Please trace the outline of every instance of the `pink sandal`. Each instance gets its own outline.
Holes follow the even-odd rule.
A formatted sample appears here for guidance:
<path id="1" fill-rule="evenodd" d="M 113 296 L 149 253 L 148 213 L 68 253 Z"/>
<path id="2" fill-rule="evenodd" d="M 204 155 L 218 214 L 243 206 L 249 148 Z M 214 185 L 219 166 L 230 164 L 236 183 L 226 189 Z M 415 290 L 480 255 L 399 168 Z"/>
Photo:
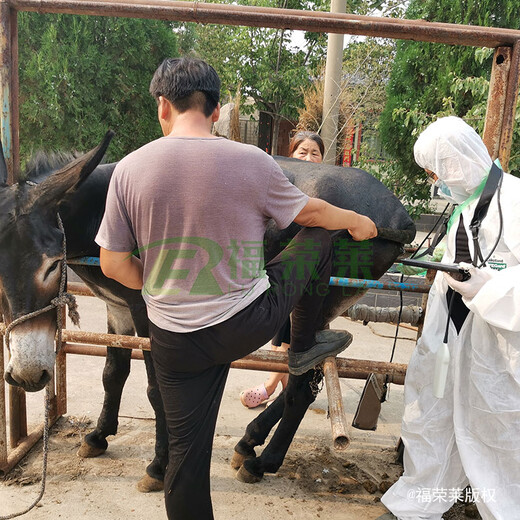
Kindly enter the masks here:
<path id="1" fill-rule="evenodd" d="M 269 395 L 265 387 L 264 382 L 256 387 L 245 390 L 240 393 L 240 399 L 242 404 L 246 407 L 250 408 L 254 408 L 260 405 L 269 399 Z"/>

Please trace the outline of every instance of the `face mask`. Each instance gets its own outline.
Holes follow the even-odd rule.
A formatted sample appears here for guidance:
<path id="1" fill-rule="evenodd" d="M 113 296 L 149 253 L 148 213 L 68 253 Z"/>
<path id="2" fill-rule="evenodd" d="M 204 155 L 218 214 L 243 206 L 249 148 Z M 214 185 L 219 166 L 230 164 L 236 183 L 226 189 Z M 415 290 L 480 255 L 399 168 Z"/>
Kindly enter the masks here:
<path id="1" fill-rule="evenodd" d="M 440 179 L 437 179 L 434 184 L 438 189 L 439 191 L 439 196 L 440 196 L 449 202 L 454 204 L 458 204 L 461 202 L 454 198 L 450 189 L 445 182 Z"/>

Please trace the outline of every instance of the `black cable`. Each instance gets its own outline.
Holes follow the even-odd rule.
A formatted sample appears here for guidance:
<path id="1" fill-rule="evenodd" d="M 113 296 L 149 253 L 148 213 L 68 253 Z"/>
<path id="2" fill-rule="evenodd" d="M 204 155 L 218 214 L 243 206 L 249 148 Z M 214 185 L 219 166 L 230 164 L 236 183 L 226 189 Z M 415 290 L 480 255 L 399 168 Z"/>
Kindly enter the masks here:
<path id="1" fill-rule="evenodd" d="M 426 251 L 425 251 L 420 255 L 416 257 L 417 253 L 436 228 L 439 223 L 444 216 L 444 215 L 451 204 L 447 203 L 440 215 L 428 233 L 417 248 L 417 249 L 409 258 L 420 258 L 425 255 L 429 253 L 432 246 L 428 247 Z M 433 246 L 436 247 L 437 243 Z"/>
<path id="2" fill-rule="evenodd" d="M 493 254 L 498 246 L 502 235 L 503 229 L 503 216 L 500 199 L 500 193 L 503 176 L 502 174 L 497 187 L 497 200 L 499 216 L 499 232 L 497 236 L 497 239 L 489 254 L 482 262 L 478 267 L 479 268 L 485 266 L 487 262 Z"/>
<path id="3" fill-rule="evenodd" d="M 394 342 L 391 355 L 390 362 L 390 364 L 393 360 L 393 359 L 395 352 L 399 329 L 401 319 L 403 308 L 403 294 L 402 290 L 399 291 L 400 301 L 400 305 L 397 323 L 396 327 L 396 331 L 394 339 Z M 405 275 L 401 274 L 400 281 L 400 283 L 403 283 L 404 276 Z"/>
<path id="4" fill-rule="evenodd" d="M 392 363 L 395 353 L 398 337 L 403 309 L 404 305 L 403 300 L 403 294 L 402 290 L 399 291 L 400 301 L 399 310 L 394 339 L 390 361 Z M 444 208 L 440 215 L 428 233 L 417 248 L 417 249 L 411 256 L 411 258 L 415 258 L 415 256 L 420 249 L 436 228 L 450 206 L 449 202 Z M 382 402 L 386 401 L 387 390 L 389 382 L 388 373 L 385 377 L 385 379 Z M 399 283 L 403 283 L 405 274 L 401 273 Z M 419 256 L 423 256 L 428 253 L 429 247 L 424 253 Z"/>
<path id="5" fill-rule="evenodd" d="M 402 315 L 403 307 L 403 292 L 401 289 L 399 292 L 400 300 L 400 304 L 397 322 L 396 327 L 396 331 L 393 344 L 391 356 L 389 362 L 392 363 L 394 356 L 396 348 L 398 337 L 400 323 Z M 387 394 L 389 382 L 389 377 L 387 373 L 385 377 L 385 382 L 383 386 L 383 393 L 382 402 L 386 401 Z M 401 274 L 400 279 L 400 283 L 403 283 L 404 278 L 404 274 Z"/>

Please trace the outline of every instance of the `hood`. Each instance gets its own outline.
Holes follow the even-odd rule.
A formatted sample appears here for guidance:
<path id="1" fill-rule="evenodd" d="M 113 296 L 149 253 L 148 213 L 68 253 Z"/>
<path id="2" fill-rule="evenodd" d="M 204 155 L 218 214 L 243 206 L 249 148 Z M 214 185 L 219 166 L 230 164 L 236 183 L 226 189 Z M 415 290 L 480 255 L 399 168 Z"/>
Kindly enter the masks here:
<path id="1" fill-rule="evenodd" d="M 460 118 L 452 116 L 439 119 L 426 128 L 420 135 L 414 146 L 414 154 L 416 162 L 420 167 L 430 170 L 448 186 L 459 203 L 467 199 L 481 183 L 491 168 L 492 162 L 486 147 L 477 132 Z"/>

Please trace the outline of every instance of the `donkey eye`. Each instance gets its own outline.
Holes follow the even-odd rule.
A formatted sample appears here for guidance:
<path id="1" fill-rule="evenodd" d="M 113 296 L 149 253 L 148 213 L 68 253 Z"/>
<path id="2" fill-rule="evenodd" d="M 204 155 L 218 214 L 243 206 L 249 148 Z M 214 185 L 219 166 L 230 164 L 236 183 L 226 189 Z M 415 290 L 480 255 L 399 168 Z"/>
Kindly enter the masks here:
<path id="1" fill-rule="evenodd" d="M 60 264 L 61 261 L 60 260 L 56 260 L 48 269 L 45 275 L 44 280 L 48 278 L 52 273 L 56 271 L 56 270 Z"/>

